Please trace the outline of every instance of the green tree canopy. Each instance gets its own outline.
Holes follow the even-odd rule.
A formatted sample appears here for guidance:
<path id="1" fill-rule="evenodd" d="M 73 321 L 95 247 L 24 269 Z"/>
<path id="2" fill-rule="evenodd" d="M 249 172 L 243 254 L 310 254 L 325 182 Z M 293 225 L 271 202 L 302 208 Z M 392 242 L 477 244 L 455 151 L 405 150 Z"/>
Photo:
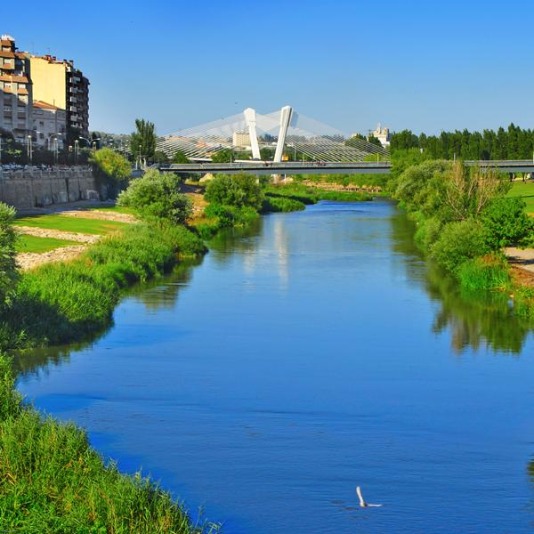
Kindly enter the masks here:
<path id="1" fill-rule="evenodd" d="M 172 158 L 172 162 L 178 164 L 185 164 L 190 162 L 188 157 L 187 156 L 183 151 L 179 150 L 177 150 L 174 154 Z"/>
<path id="2" fill-rule="evenodd" d="M 257 210 L 261 208 L 264 196 L 261 186 L 255 176 L 245 173 L 242 173 L 231 176 L 227 175 L 218 175 L 207 184 L 205 196 L 206 200 L 213 203 L 238 207 L 252 207 Z"/>
<path id="3" fill-rule="evenodd" d="M 117 152 L 110 148 L 106 147 L 95 151 L 91 154 L 90 159 L 91 164 L 95 167 L 98 173 L 99 173 L 108 179 L 118 182 L 124 181 L 126 179 L 131 175 L 131 168 L 130 164 L 126 158 Z"/>
<path id="4" fill-rule="evenodd" d="M 180 192 L 180 179 L 172 173 L 161 173 L 154 169 L 150 169 L 143 176 L 132 181 L 127 189 L 118 196 L 118 204 L 122 206 L 131 207 L 144 218 L 151 219 L 167 220 L 175 224 L 184 224 L 192 211 L 191 199 Z"/>
<path id="5" fill-rule="evenodd" d="M 143 119 L 135 119 L 136 131 L 131 134 L 130 145 L 132 155 L 135 159 L 142 158 L 152 160 L 156 149 L 156 137 L 154 124 Z"/>
<path id="6" fill-rule="evenodd" d="M 213 163 L 229 163 L 233 161 L 233 150 L 229 148 L 225 148 L 213 154 L 211 158 Z"/>

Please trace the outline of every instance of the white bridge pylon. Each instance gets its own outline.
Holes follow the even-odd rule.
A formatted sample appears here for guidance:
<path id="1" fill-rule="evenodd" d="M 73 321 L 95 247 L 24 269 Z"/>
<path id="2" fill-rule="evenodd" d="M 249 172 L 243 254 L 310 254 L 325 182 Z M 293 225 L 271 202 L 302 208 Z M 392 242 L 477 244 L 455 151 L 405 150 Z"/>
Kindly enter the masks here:
<path id="1" fill-rule="evenodd" d="M 312 161 L 337 162 L 354 162 L 363 161 L 370 155 L 388 157 L 389 153 L 385 148 L 354 137 L 347 143 L 347 139 L 341 131 L 296 113 L 291 106 L 284 106 L 281 110 L 268 114 L 259 114 L 252 108 L 245 109 L 242 113 L 195 127 L 178 131 L 158 138 L 157 149 L 163 151 L 171 158 L 179 151 L 192 161 L 211 161 L 213 156 L 222 151 L 231 151 L 232 159 L 239 158 L 271 161 L 279 163 L 285 159 Z"/>

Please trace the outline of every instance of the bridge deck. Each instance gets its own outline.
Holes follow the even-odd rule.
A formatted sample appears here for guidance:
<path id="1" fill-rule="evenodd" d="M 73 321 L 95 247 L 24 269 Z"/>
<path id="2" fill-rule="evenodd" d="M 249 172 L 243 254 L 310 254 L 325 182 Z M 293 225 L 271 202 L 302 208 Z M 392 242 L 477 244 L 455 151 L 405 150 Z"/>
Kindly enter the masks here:
<path id="1" fill-rule="evenodd" d="M 348 174 L 388 174 L 391 169 L 391 162 L 283 162 L 279 163 L 258 161 L 249 161 L 245 162 L 223 163 L 201 163 L 173 164 L 159 169 L 163 172 L 190 173 L 224 173 L 229 174 L 245 172 L 256 174 L 331 174 L 335 173 Z M 478 166 L 482 168 L 494 168 L 504 172 L 534 172 L 534 160 L 491 160 L 486 161 L 465 161 L 468 166 Z"/>

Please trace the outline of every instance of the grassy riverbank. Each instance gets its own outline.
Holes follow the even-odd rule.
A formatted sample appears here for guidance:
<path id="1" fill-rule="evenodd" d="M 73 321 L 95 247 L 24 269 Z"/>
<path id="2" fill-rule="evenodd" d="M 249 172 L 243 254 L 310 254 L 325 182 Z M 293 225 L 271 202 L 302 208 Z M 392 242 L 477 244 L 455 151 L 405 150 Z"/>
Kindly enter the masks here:
<path id="1" fill-rule="evenodd" d="M 12 302 L 0 315 L 0 350 L 59 344 L 88 338 L 111 324 L 113 310 L 123 289 L 137 282 L 149 279 L 169 271 L 181 257 L 196 256 L 205 253 L 205 247 L 199 238 L 182 226 L 175 226 L 163 222 L 159 224 L 141 223 L 124 227 L 120 234 L 107 237 L 92 246 L 75 260 L 65 263 L 47 264 L 22 274 Z"/>
<path id="2" fill-rule="evenodd" d="M 15 390 L 9 360 L 0 353 L 0 485 L 2 496 L 0 503 L 0 530 L 27 532 L 89 532 L 189 533 L 219 530 L 216 525 L 194 526 L 185 510 L 153 482 L 139 474 L 133 477 L 122 475 L 113 464 L 106 465 L 95 450 L 90 448 L 85 432 L 71 424 L 63 424 L 42 416 L 22 402 Z M 139 281 L 147 280 L 169 271 L 180 259 L 202 255 L 206 249 L 200 238 L 183 226 L 173 225 L 162 220 L 128 225 L 97 221 L 46 216 L 33 218 L 18 224 L 44 228 L 55 227 L 61 231 L 111 232 L 72 261 L 45 265 L 20 274 L 18 282 L 0 313 L 0 350 L 22 349 L 89 339 L 111 325 L 113 311 L 124 289 Z M 35 249 L 44 249 L 55 243 L 48 241 L 40 247 L 39 238 L 24 240 Z"/>
<path id="3" fill-rule="evenodd" d="M 388 188 L 416 224 L 415 241 L 430 261 L 434 261 L 450 273 L 458 282 L 463 291 L 479 292 L 484 291 L 498 291 L 511 296 L 514 304 L 513 313 L 534 320 L 534 288 L 517 283 L 511 275 L 511 271 L 502 250 L 506 247 L 532 247 L 534 235 L 534 221 L 527 215 L 525 203 L 517 190 L 510 196 L 512 184 L 504 177 L 495 172 L 482 172 L 478 169 L 465 167 L 462 162 L 430 161 L 409 167 L 393 177 Z"/>
<path id="4" fill-rule="evenodd" d="M 90 448 L 85 432 L 71 424 L 62 424 L 50 418 L 44 418 L 32 408 L 22 403 L 20 396 L 16 393 L 8 359 L 0 354 L 0 493 L 0 531 L 5 532 L 19 532 L 40 534 L 46 532 L 120 533 L 124 532 L 147 533 L 188 533 L 214 531 L 216 526 L 194 526 L 185 510 L 172 500 L 171 496 L 141 474 L 130 477 L 120 474 L 113 464 L 106 465 L 98 454 Z"/>

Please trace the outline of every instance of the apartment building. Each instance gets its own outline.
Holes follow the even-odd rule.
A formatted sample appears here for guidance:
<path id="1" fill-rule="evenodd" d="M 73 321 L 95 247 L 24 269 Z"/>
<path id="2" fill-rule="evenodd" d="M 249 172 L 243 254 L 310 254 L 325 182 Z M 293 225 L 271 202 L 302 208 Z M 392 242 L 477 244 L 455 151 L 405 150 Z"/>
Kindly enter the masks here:
<path id="1" fill-rule="evenodd" d="M 89 133 L 89 81 L 80 70 L 75 68 L 73 60 L 58 60 L 53 56 L 48 55 L 42 56 L 29 55 L 33 85 L 33 96 L 34 100 L 47 103 L 66 112 L 66 122 L 67 142 L 72 145 L 73 141 L 79 136 L 88 137 Z"/>
<path id="2" fill-rule="evenodd" d="M 8 35 L 0 35 L 0 130 L 12 133 L 16 140 L 21 143 L 26 143 L 28 136 L 32 135 L 33 124 L 32 117 L 33 99 L 29 60 L 24 53 L 18 52 L 13 38 Z"/>
<path id="3" fill-rule="evenodd" d="M 58 60 L 52 55 L 37 56 L 27 52 L 19 52 L 12 36 L 2 35 L 0 39 L 0 131 L 13 134 L 17 141 L 30 147 L 39 147 L 51 150 L 60 150 L 65 147 L 74 145 L 79 136 L 89 137 L 89 81 L 80 70 L 76 69 L 72 60 Z"/>

